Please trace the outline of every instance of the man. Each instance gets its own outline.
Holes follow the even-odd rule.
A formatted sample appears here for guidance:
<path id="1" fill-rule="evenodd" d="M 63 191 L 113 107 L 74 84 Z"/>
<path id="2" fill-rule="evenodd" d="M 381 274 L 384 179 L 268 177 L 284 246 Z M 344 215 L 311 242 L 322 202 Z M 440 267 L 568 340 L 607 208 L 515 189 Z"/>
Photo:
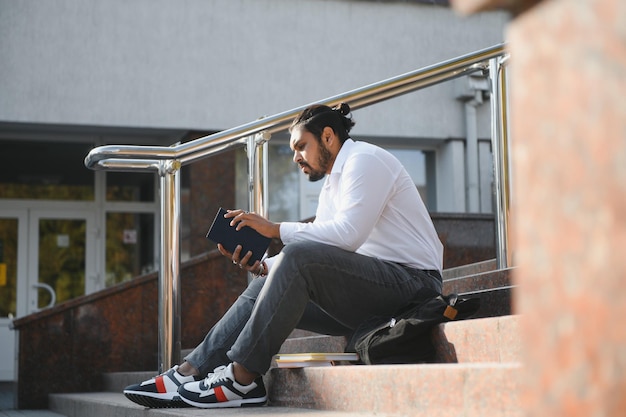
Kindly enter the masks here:
<path id="1" fill-rule="evenodd" d="M 354 124 L 347 104 L 343 103 L 335 108 L 317 105 L 305 109 L 290 126 L 290 146 L 294 153 L 293 160 L 313 182 L 327 176 L 320 195 L 315 219 L 312 223 L 272 222 L 256 214 L 240 210 L 229 211 L 225 216 L 239 229 L 247 225 L 268 237 L 281 239 L 286 246 L 275 257 L 247 266 L 251 253 L 241 254 L 241 246 L 231 254 L 218 244 L 218 249 L 234 263 L 258 276 L 210 331 L 204 340 L 181 364 L 152 379 L 126 388 L 124 394 L 135 403 L 150 407 L 172 407 L 188 405 L 205 408 L 263 405 L 268 397 L 261 376 L 269 369 L 272 357 L 295 327 L 327 334 L 348 335 L 363 321 L 371 316 L 391 314 L 410 301 L 415 293 L 425 286 L 441 292 L 442 247 L 427 211 L 412 180 L 397 159 L 379 147 L 350 139 L 349 133 Z"/>

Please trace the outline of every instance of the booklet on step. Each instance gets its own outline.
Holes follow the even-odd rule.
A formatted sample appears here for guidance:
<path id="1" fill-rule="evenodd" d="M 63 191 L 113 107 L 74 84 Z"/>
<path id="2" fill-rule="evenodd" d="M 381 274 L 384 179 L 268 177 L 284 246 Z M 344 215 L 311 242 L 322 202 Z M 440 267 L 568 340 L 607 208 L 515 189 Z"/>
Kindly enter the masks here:
<path id="1" fill-rule="evenodd" d="M 296 368 L 320 366 L 332 366 L 350 362 L 358 361 L 360 357 L 355 353 L 307 353 L 285 354 L 280 353 L 274 356 L 274 360 L 279 368 Z"/>

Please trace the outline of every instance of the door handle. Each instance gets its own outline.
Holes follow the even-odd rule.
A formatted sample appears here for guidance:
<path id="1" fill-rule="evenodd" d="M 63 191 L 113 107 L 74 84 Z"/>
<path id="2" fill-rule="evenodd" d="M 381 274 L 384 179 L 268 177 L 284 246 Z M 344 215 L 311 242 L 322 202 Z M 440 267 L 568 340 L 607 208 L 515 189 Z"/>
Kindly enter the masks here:
<path id="1" fill-rule="evenodd" d="M 54 306 L 56 302 L 56 293 L 54 289 L 49 285 L 45 283 L 36 283 L 31 286 L 34 288 L 42 288 L 46 290 L 50 293 L 51 298 L 50 303 L 46 306 L 42 308 L 36 310 L 40 310 L 48 308 Z"/>

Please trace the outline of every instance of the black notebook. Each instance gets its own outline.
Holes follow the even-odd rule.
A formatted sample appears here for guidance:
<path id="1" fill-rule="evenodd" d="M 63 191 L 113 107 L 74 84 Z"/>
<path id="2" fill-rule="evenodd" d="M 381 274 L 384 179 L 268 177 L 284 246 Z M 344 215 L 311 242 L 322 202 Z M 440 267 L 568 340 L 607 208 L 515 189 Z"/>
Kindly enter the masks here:
<path id="1" fill-rule="evenodd" d="M 227 211 L 220 207 L 206 236 L 207 238 L 215 243 L 220 243 L 228 251 L 233 253 L 237 245 L 242 245 L 241 257 L 245 256 L 248 251 L 252 251 L 252 256 L 248 263 L 251 266 L 256 261 L 261 259 L 269 246 L 271 239 L 262 235 L 255 230 L 247 226 L 238 231 L 236 230 L 236 226 L 230 226 L 231 218 L 223 218 Z"/>

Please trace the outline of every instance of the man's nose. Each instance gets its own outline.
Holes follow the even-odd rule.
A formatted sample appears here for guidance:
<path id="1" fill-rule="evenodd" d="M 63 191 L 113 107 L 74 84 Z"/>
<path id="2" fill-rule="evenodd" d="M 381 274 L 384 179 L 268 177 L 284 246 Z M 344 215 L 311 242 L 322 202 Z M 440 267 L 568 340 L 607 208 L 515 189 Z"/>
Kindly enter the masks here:
<path id="1" fill-rule="evenodd" d="M 302 156 L 301 156 L 300 152 L 296 151 L 294 151 L 293 161 L 296 163 L 298 163 L 302 160 Z"/>

